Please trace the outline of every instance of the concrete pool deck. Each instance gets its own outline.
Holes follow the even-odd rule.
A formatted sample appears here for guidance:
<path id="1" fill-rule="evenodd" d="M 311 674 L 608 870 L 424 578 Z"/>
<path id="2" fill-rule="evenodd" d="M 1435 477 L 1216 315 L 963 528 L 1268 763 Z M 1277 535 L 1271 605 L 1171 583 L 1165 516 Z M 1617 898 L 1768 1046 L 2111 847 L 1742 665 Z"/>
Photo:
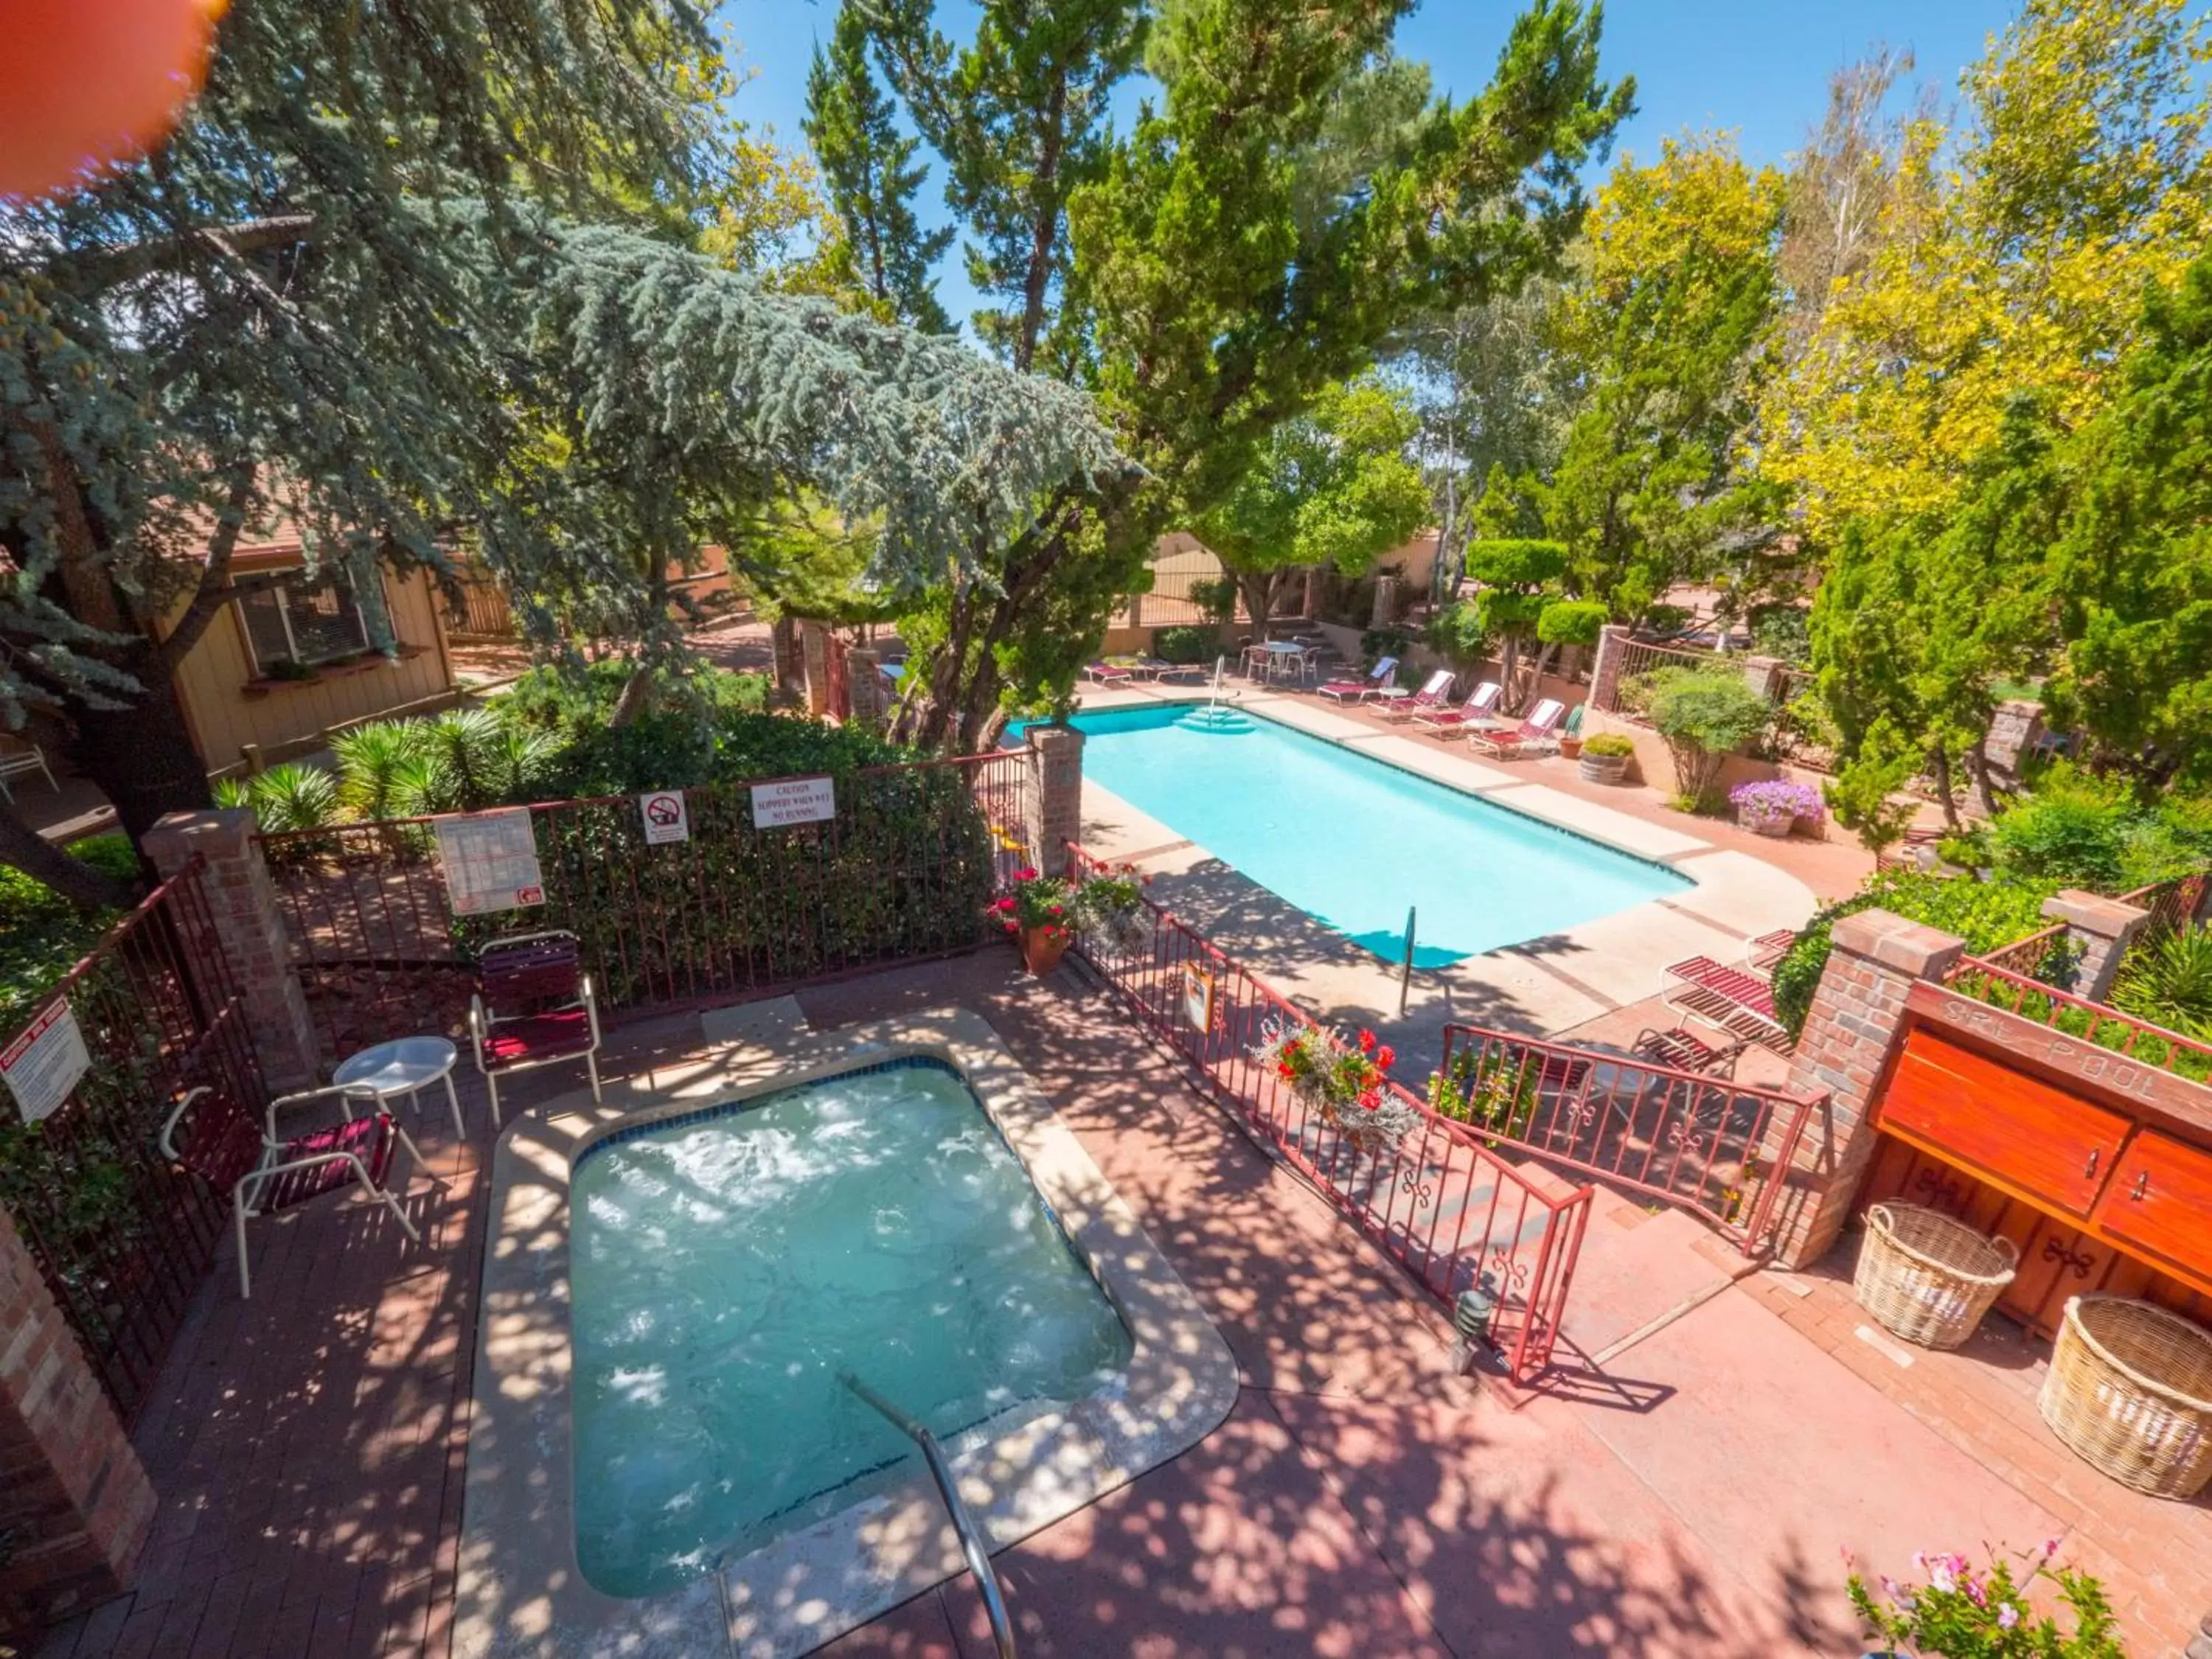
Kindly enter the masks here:
<path id="1" fill-rule="evenodd" d="M 1240 686 L 1236 708 L 1676 872 L 1692 884 L 1676 893 L 1441 968 L 1414 970 L 1403 1016 L 1399 1015 L 1399 968 L 1382 962 L 1092 781 L 1085 779 L 1082 837 L 1086 850 L 1109 860 L 1130 862 L 1152 878 L 1149 896 L 1324 1018 L 1373 1026 L 1412 1060 L 1432 1064 L 1442 1024 L 1456 1021 L 1540 1036 L 1557 1035 L 1656 995 L 1666 985 L 1664 966 L 1691 956 L 1740 957 L 1747 940 L 1775 928 L 1802 927 L 1818 903 L 1811 886 L 1773 863 L 1539 782 L 1528 762 L 1490 763 L 1396 728 L 1284 692 Z M 1182 687 L 1146 687 L 1085 694 L 1085 710 L 1204 702 L 1206 693 Z"/>

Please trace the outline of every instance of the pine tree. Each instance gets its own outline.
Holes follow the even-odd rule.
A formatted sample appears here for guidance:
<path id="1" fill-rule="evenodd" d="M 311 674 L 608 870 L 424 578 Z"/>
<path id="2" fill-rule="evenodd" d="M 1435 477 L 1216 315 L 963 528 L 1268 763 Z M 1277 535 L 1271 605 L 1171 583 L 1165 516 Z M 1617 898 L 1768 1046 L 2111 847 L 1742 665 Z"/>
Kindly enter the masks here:
<path id="1" fill-rule="evenodd" d="M 829 51 L 817 46 L 808 81 L 805 129 L 849 246 L 854 276 L 864 290 L 896 319 L 931 334 L 946 331 L 951 325 L 936 295 L 930 268 L 954 239 L 951 227 L 925 233 L 918 223 L 912 202 L 927 172 L 913 160 L 921 141 L 898 134 L 893 103 L 877 81 L 868 60 L 870 33 L 866 15 L 849 0 L 838 13 Z"/>

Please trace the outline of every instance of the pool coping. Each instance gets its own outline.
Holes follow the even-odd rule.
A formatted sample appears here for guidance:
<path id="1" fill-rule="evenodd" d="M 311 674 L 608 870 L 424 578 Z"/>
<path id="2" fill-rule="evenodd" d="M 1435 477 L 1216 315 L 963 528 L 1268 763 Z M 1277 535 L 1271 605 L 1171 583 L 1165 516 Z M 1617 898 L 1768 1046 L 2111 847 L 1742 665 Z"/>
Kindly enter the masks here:
<path id="1" fill-rule="evenodd" d="M 522 1115 L 502 1133 L 494 1153 L 462 1516 L 453 1652 L 461 1659 L 648 1659 L 659 1654 L 774 1659 L 810 1651 L 965 1569 L 934 1486 L 920 1468 L 882 1490 L 662 1595 L 620 1599 L 592 1588 L 577 1567 L 572 1488 L 568 1186 L 577 1158 L 615 1132 L 911 1055 L 951 1065 L 974 1092 L 1129 1329 L 1133 1352 L 1123 1373 L 1076 1403 L 1007 1414 L 947 1449 L 965 1502 L 996 1551 L 1066 1516 L 1202 1440 L 1230 1414 L 1239 1389 L 1234 1357 L 1194 1297 L 995 1032 L 972 1010 L 947 1008 L 823 1034 L 804 1031 L 699 1051 L 624 1084 L 609 1083 L 604 1105 L 580 1090 Z"/>
<path id="2" fill-rule="evenodd" d="M 1242 712 L 1685 878 L 1690 886 L 1549 933 L 1467 957 L 1449 966 L 1416 970 L 1439 988 L 1462 992 L 1480 987 L 1493 1005 L 1501 998 L 1522 1012 L 1514 1018 L 1549 1033 L 1567 1030 L 1666 990 L 1665 962 L 1701 953 L 1726 955 L 1770 928 L 1802 926 L 1819 906 L 1812 889 L 1794 875 L 1743 852 L 1574 796 L 1502 764 L 1492 765 L 1264 688 L 1238 684 L 1230 702 Z M 1092 806 L 1085 801 L 1085 847 L 1114 861 L 1133 858 L 1139 867 L 1170 878 L 1199 860 L 1212 860 L 1281 913 L 1261 936 L 1289 950 L 1243 950 L 1282 988 L 1318 995 L 1382 1021 L 1397 1004 L 1397 972 L 1199 844 L 1086 776 L 1085 790 L 1114 804 L 1103 844 L 1093 848 Z M 1085 690 L 1078 713 L 1204 704 L 1205 687 Z M 1337 957 L 1324 994 L 1292 965 Z"/>

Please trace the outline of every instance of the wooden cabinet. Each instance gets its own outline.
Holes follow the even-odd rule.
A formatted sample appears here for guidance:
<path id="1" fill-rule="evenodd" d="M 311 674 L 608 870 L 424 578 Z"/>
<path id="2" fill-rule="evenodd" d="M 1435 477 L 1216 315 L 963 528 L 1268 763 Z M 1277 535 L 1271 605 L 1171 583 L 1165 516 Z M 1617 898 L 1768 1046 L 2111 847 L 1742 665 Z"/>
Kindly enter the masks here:
<path id="1" fill-rule="evenodd" d="M 2156 1130 L 2145 1129 L 2122 1155 L 2094 1219 L 2105 1233 L 2125 1245 L 2141 1248 L 2202 1278 L 2212 1277 L 2212 1154 Z"/>
<path id="2" fill-rule="evenodd" d="M 2124 1142 L 2135 1126 L 2132 1119 L 1984 1057 L 1923 1026 L 1911 1029 L 1880 1109 L 1880 1127 L 1988 1174 L 2033 1200 L 2086 1218 L 2111 1178 Z"/>

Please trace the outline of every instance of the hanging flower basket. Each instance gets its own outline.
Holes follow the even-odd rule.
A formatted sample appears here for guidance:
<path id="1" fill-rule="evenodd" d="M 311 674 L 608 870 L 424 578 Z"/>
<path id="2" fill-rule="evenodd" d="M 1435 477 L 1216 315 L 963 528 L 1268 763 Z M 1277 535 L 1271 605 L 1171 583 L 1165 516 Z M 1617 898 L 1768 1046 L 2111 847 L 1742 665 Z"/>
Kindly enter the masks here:
<path id="1" fill-rule="evenodd" d="M 1420 1121 L 1420 1113 L 1401 1098 L 1389 1083 L 1388 1072 L 1395 1058 L 1390 1047 L 1379 1043 L 1372 1030 L 1362 1030 L 1352 1042 L 1332 1031 L 1287 1018 L 1277 1018 L 1262 1025 L 1262 1041 L 1252 1050 L 1255 1060 L 1274 1071 L 1297 1099 L 1364 1154 L 1393 1151 Z"/>

